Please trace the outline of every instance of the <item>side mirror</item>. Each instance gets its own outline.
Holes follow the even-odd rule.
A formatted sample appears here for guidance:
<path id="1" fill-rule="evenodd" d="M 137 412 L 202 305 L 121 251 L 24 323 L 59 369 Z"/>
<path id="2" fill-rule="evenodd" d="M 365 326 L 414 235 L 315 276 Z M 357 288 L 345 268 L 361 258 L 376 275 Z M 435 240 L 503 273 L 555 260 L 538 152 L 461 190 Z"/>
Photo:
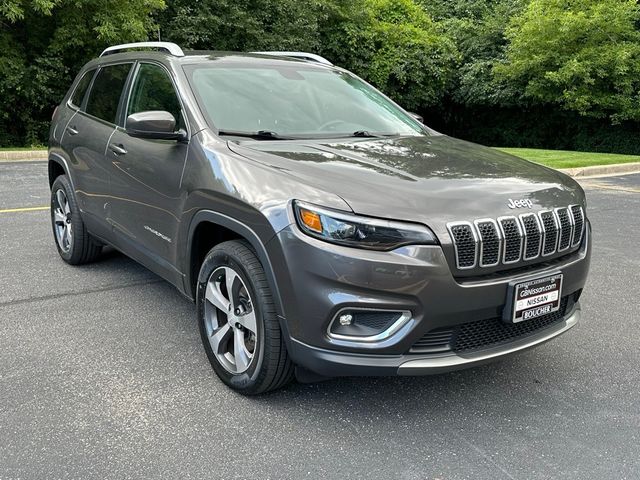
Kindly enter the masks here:
<path id="1" fill-rule="evenodd" d="M 173 115 L 166 111 L 146 111 L 133 114 L 127 117 L 125 127 L 127 134 L 133 137 L 149 139 L 174 140 L 182 141 L 186 139 L 186 132 L 183 130 L 175 131 L 176 121 Z"/>
<path id="2" fill-rule="evenodd" d="M 424 118 L 420 115 L 416 113 L 410 112 L 408 112 L 413 118 L 422 124 L 424 123 Z"/>

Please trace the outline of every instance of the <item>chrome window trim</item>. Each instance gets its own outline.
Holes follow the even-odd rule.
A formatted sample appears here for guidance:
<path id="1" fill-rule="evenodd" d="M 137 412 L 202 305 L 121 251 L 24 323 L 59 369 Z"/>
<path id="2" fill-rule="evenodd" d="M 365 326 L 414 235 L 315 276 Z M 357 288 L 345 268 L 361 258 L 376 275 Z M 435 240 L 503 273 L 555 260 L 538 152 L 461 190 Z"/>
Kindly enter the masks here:
<path id="1" fill-rule="evenodd" d="M 451 238 L 453 243 L 456 263 L 456 267 L 460 270 L 465 270 L 472 269 L 476 267 L 478 263 L 478 250 L 479 240 L 478 235 L 472 223 L 468 221 L 459 221 L 455 222 L 451 222 L 447 224 L 447 229 Z M 453 233 L 452 228 L 456 226 L 460 226 L 462 225 L 469 226 L 473 235 L 475 244 L 474 251 L 474 263 L 470 266 L 460 266 L 459 259 L 459 255 L 457 243 L 455 235 Z"/>
<path id="2" fill-rule="evenodd" d="M 502 257 L 503 243 L 504 243 L 502 233 L 500 229 L 496 220 L 489 218 L 484 218 L 482 219 L 478 219 L 473 222 L 476 230 L 479 247 L 478 259 L 476 263 L 481 267 L 491 267 L 499 265 Z M 490 264 L 484 264 L 483 260 L 484 240 L 479 227 L 477 226 L 482 223 L 492 223 L 496 229 L 496 233 L 498 237 L 498 249 L 497 262 Z"/>
<path id="3" fill-rule="evenodd" d="M 519 262 L 522 258 L 522 253 L 524 242 L 522 226 L 521 225 L 518 218 L 515 216 L 502 216 L 497 219 L 503 238 L 503 250 L 502 263 L 506 265 L 513 264 Z M 510 261 L 506 261 L 505 257 L 507 252 L 507 240 L 503 225 L 502 224 L 503 220 L 510 220 L 510 218 L 514 220 L 519 232 L 520 242 L 520 246 L 518 256 L 515 260 Z"/>
<path id="4" fill-rule="evenodd" d="M 543 232 L 542 228 L 541 223 L 536 213 L 530 212 L 530 213 L 519 214 L 519 221 L 521 222 L 522 230 L 524 238 L 524 243 L 522 253 L 522 259 L 526 261 L 535 259 L 539 257 L 541 252 L 542 246 Z M 531 257 L 527 257 L 528 237 L 525 224 L 524 223 L 524 219 L 529 217 L 533 217 L 536 223 L 538 231 L 539 237 L 539 243 L 537 253 Z"/>

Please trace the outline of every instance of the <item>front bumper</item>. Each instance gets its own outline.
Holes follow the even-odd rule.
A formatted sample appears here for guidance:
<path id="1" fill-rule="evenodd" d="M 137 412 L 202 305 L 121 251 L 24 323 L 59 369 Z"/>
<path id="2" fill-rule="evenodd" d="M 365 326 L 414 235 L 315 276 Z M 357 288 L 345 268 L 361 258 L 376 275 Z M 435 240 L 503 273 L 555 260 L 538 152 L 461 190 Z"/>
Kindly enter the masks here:
<path id="1" fill-rule="evenodd" d="M 504 274 L 475 278 L 454 278 L 440 246 L 408 246 L 389 252 L 369 251 L 334 245 L 308 237 L 292 225 L 282 231 L 267 245 L 284 311 L 282 322 L 291 358 L 298 365 L 323 376 L 366 375 L 409 375 L 441 372 L 482 364 L 499 357 L 532 347 L 563 333 L 577 323 L 580 313 L 579 305 L 572 302 L 562 319 L 545 328 L 496 347 L 489 346 L 478 351 L 421 354 L 411 352 L 412 347 L 424 334 L 433 330 L 501 316 L 506 302 L 510 282 L 526 280 L 560 272 L 564 275 L 562 296 L 569 296 L 583 289 L 589 268 L 591 231 L 588 224 L 581 249 L 558 260 Z M 327 327 L 338 311 L 350 307 L 410 311 L 412 318 L 392 335 L 377 342 L 359 344 L 337 340 L 327 335 Z"/>
<path id="2" fill-rule="evenodd" d="M 429 355 L 406 354 L 397 356 L 357 354 L 338 352 L 316 348 L 294 340 L 291 355 L 295 358 L 304 359 L 304 367 L 320 375 L 328 377 L 347 376 L 384 376 L 407 375 L 424 375 L 442 373 L 477 366 L 530 349 L 554 338 L 569 330 L 578 323 L 581 313 L 580 305 L 576 304 L 572 312 L 561 323 L 540 331 L 535 334 L 499 347 L 485 350 L 464 356 L 455 354 Z"/>

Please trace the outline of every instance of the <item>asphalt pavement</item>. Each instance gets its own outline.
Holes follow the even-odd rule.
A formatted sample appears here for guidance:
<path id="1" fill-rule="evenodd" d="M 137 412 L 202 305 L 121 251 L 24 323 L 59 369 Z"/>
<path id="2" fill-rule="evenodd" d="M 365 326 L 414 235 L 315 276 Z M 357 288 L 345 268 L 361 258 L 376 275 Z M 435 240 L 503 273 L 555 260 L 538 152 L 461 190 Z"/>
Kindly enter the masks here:
<path id="1" fill-rule="evenodd" d="M 640 244 L 640 174 L 584 180 L 594 237 L 591 274 L 582 299 L 583 321 L 570 332 L 540 347 L 495 364 L 449 374 L 412 378 L 345 378 L 314 384 L 294 384 L 284 390 L 252 399 L 228 390 L 212 372 L 200 343 L 193 304 L 155 275 L 118 253 L 108 252 L 95 264 L 75 268 L 62 263 L 55 250 L 47 209 L 24 210 L 48 205 L 47 164 L 35 163 L 0 163 L 0 479 L 256 478 L 393 479 L 640 479 Z"/>

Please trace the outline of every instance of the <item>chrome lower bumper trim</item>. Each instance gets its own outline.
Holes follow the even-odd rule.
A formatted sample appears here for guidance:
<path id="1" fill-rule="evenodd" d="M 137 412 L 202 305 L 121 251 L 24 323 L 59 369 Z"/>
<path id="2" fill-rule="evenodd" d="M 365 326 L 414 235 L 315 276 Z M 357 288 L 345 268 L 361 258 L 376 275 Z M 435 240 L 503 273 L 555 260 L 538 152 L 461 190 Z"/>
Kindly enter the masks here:
<path id="1" fill-rule="evenodd" d="M 565 332 L 574 326 L 579 322 L 581 314 L 580 307 L 577 305 L 575 310 L 564 322 L 562 326 L 549 333 L 544 333 L 534 337 L 523 340 L 522 342 L 509 344 L 505 347 L 493 349 L 489 351 L 481 352 L 477 354 L 463 357 L 458 355 L 451 355 L 429 358 L 422 358 L 408 361 L 400 365 L 398 369 L 398 375 L 414 375 L 438 373 L 440 371 L 445 371 L 468 367 L 476 364 L 480 364 L 488 362 L 495 358 L 507 355 L 530 348 L 543 343 Z"/>

